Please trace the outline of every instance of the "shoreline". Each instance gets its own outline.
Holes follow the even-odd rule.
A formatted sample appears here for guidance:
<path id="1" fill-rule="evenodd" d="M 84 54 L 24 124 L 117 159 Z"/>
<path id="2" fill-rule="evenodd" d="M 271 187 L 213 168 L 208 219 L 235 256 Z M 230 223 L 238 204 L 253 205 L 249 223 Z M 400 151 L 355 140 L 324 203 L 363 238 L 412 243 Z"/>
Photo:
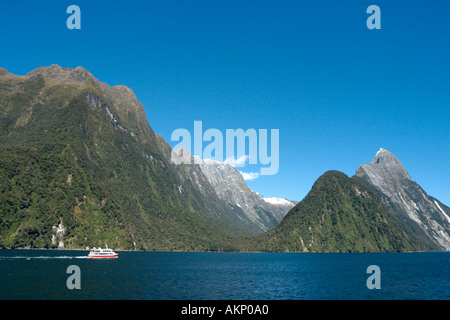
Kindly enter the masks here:
<path id="1" fill-rule="evenodd" d="M 124 250 L 114 249 L 114 251 L 119 252 L 139 252 L 146 253 L 144 252 L 165 253 L 255 253 L 262 254 L 266 253 L 270 254 L 272 253 L 295 254 L 393 254 L 400 253 L 398 254 L 411 253 L 443 253 L 447 252 L 450 253 L 450 251 L 408 251 L 396 252 L 392 251 L 384 252 L 300 252 L 296 252 L 292 251 L 290 252 L 272 251 L 274 252 L 266 251 L 194 251 L 176 250 L 170 251 L 148 250 Z M 48 248 L 0 248 L 0 251 L 5 250 L 21 250 L 25 251 L 29 250 L 31 251 L 35 250 L 52 251 L 56 252 L 59 251 L 89 251 L 92 249 L 86 249 Z"/>

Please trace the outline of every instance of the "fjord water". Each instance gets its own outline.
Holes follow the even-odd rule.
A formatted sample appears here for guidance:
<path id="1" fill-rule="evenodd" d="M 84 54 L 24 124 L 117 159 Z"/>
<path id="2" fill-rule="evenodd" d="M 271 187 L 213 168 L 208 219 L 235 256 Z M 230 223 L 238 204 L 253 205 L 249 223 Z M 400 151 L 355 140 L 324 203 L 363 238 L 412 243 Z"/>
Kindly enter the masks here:
<path id="1" fill-rule="evenodd" d="M 347 300 L 384 299 L 450 299 L 450 252 L 410 253 L 354 253 L 350 254 L 284 253 L 144 252 L 119 252 L 119 259 L 86 259 L 88 251 L 50 250 L 0 250 L 0 299 L 160 299 L 258 300 L 343 299 Z M 377 265 L 380 269 L 381 289 L 368 289 L 366 283 L 369 276 L 366 272 L 369 265 Z M 66 271 L 70 265 L 78 266 L 81 272 L 80 277 L 81 289 L 67 289 L 66 281 L 72 275 Z"/>

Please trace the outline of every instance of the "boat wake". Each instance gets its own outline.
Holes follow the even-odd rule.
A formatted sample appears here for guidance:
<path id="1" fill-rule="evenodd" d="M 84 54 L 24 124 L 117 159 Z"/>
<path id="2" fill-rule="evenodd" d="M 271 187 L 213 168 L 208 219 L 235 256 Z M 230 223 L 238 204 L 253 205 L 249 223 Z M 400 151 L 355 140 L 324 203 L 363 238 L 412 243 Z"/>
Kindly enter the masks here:
<path id="1" fill-rule="evenodd" d="M 90 258 L 87 256 L 0 256 L 0 260 L 15 259 L 35 260 L 38 259 L 48 260 L 53 259 L 83 259 Z"/>

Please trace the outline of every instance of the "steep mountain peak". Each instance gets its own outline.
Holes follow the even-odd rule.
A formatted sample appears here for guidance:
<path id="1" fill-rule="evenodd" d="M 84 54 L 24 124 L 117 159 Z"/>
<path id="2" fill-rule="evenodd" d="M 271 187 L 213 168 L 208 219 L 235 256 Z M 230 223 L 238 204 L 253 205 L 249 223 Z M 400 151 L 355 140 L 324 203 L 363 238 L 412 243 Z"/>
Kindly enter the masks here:
<path id="1" fill-rule="evenodd" d="M 384 154 L 392 154 L 391 152 L 385 149 L 381 148 L 377 151 L 377 152 L 375 156 L 375 158 L 378 156 L 382 156 Z"/>
<path id="2" fill-rule="evenodd" d="M 378 180 L 382 177 L 387 178 L 398 180 L 406 179 L 408 180 L 412 180 L 408 172 L 404 168 L 402 164 L 398 158 L 392 153 L 386 149 L 380 148 L 371 162 L 372 163 L 365 164 L 358 167 L 356 175 L 361 176 L 367 175 L 371 180 Z"/>
<path id="3" fill-rule="evenodd" d="M 404 170 L 403 166 L 399 160 L 394 154 L 387 150 L 382 148 L 380 148 L 378 152 L 376 154 L 371 163 L 375 165 L 383 166 L 388 167 L 394 167 L 394 165 L 398 169 L 400 168 Z"/>
<path id="4" fill-rule="evenodd" d="M 375 156 L 371 163 L 365 164 L 358 167 L 355 178 L 360 179 L 382 193 L 382 201 L 398 216 L 409 224 L 413 230 L 427 242 L 432 250 L 439 249 L 450 250 L 450 235 L 448 231 L 450 228 L 450 216 L 446 206 L 427 194 L 417 183 L 413 181 L 399 160 L 390 152 L 384 149 L 380 149 Z"/>

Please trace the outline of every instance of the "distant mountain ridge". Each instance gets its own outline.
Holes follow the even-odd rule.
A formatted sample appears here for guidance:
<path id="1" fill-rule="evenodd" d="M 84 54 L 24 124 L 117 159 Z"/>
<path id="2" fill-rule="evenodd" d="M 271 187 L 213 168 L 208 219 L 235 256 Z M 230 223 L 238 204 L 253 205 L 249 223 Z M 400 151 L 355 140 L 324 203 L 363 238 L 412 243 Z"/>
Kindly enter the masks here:
<path id="1" fill-rule="evenodd" d="M 174 155 L 180 154 L 179 157 L 184 157 L 190 165 L 183 164 L 182 166 L 190 168 L 192 172 L 191 178 L 201 188 L 205 183 L 198 183 L 201 179 L 198 168 L 211 186 L 218 198 L 222 200 L 228 209 L 228 212 L 232 212 L 236 216 L 232 219 L 240 224 L 247 225 L 250 231 L 254 233 L 261 233 L 271 229 L 277 225 L 284 217 L 289 210 L 294 207 L 295 202 L 285 199 L 273 198 L 266 198 L 250 189 L 245 182 L 241 173 L 231 164 L 210 159 L 201 159 L 196 156 L 192 156 L 187 149 L 181 149 L 170 153 L 170 157 L 177 168 L 181 162 L 173 159 Z"/>
<path id="2" fill-rule="evenodd" d="M 264 232 L 273 228 L 281 221 L 290 209 L 294 207 L 295 203 L 286 199 L 274 198 L 266 198 L 248 188 L 241 173 L 233 166 L 227 163 L 207 159 L 201 160 L 197 159 L 200 167 L 210 183 L 213 187 L 220 198 L 233 205 L 238 206 L 251 221 L 260 227 L 261 231 Z"/>

